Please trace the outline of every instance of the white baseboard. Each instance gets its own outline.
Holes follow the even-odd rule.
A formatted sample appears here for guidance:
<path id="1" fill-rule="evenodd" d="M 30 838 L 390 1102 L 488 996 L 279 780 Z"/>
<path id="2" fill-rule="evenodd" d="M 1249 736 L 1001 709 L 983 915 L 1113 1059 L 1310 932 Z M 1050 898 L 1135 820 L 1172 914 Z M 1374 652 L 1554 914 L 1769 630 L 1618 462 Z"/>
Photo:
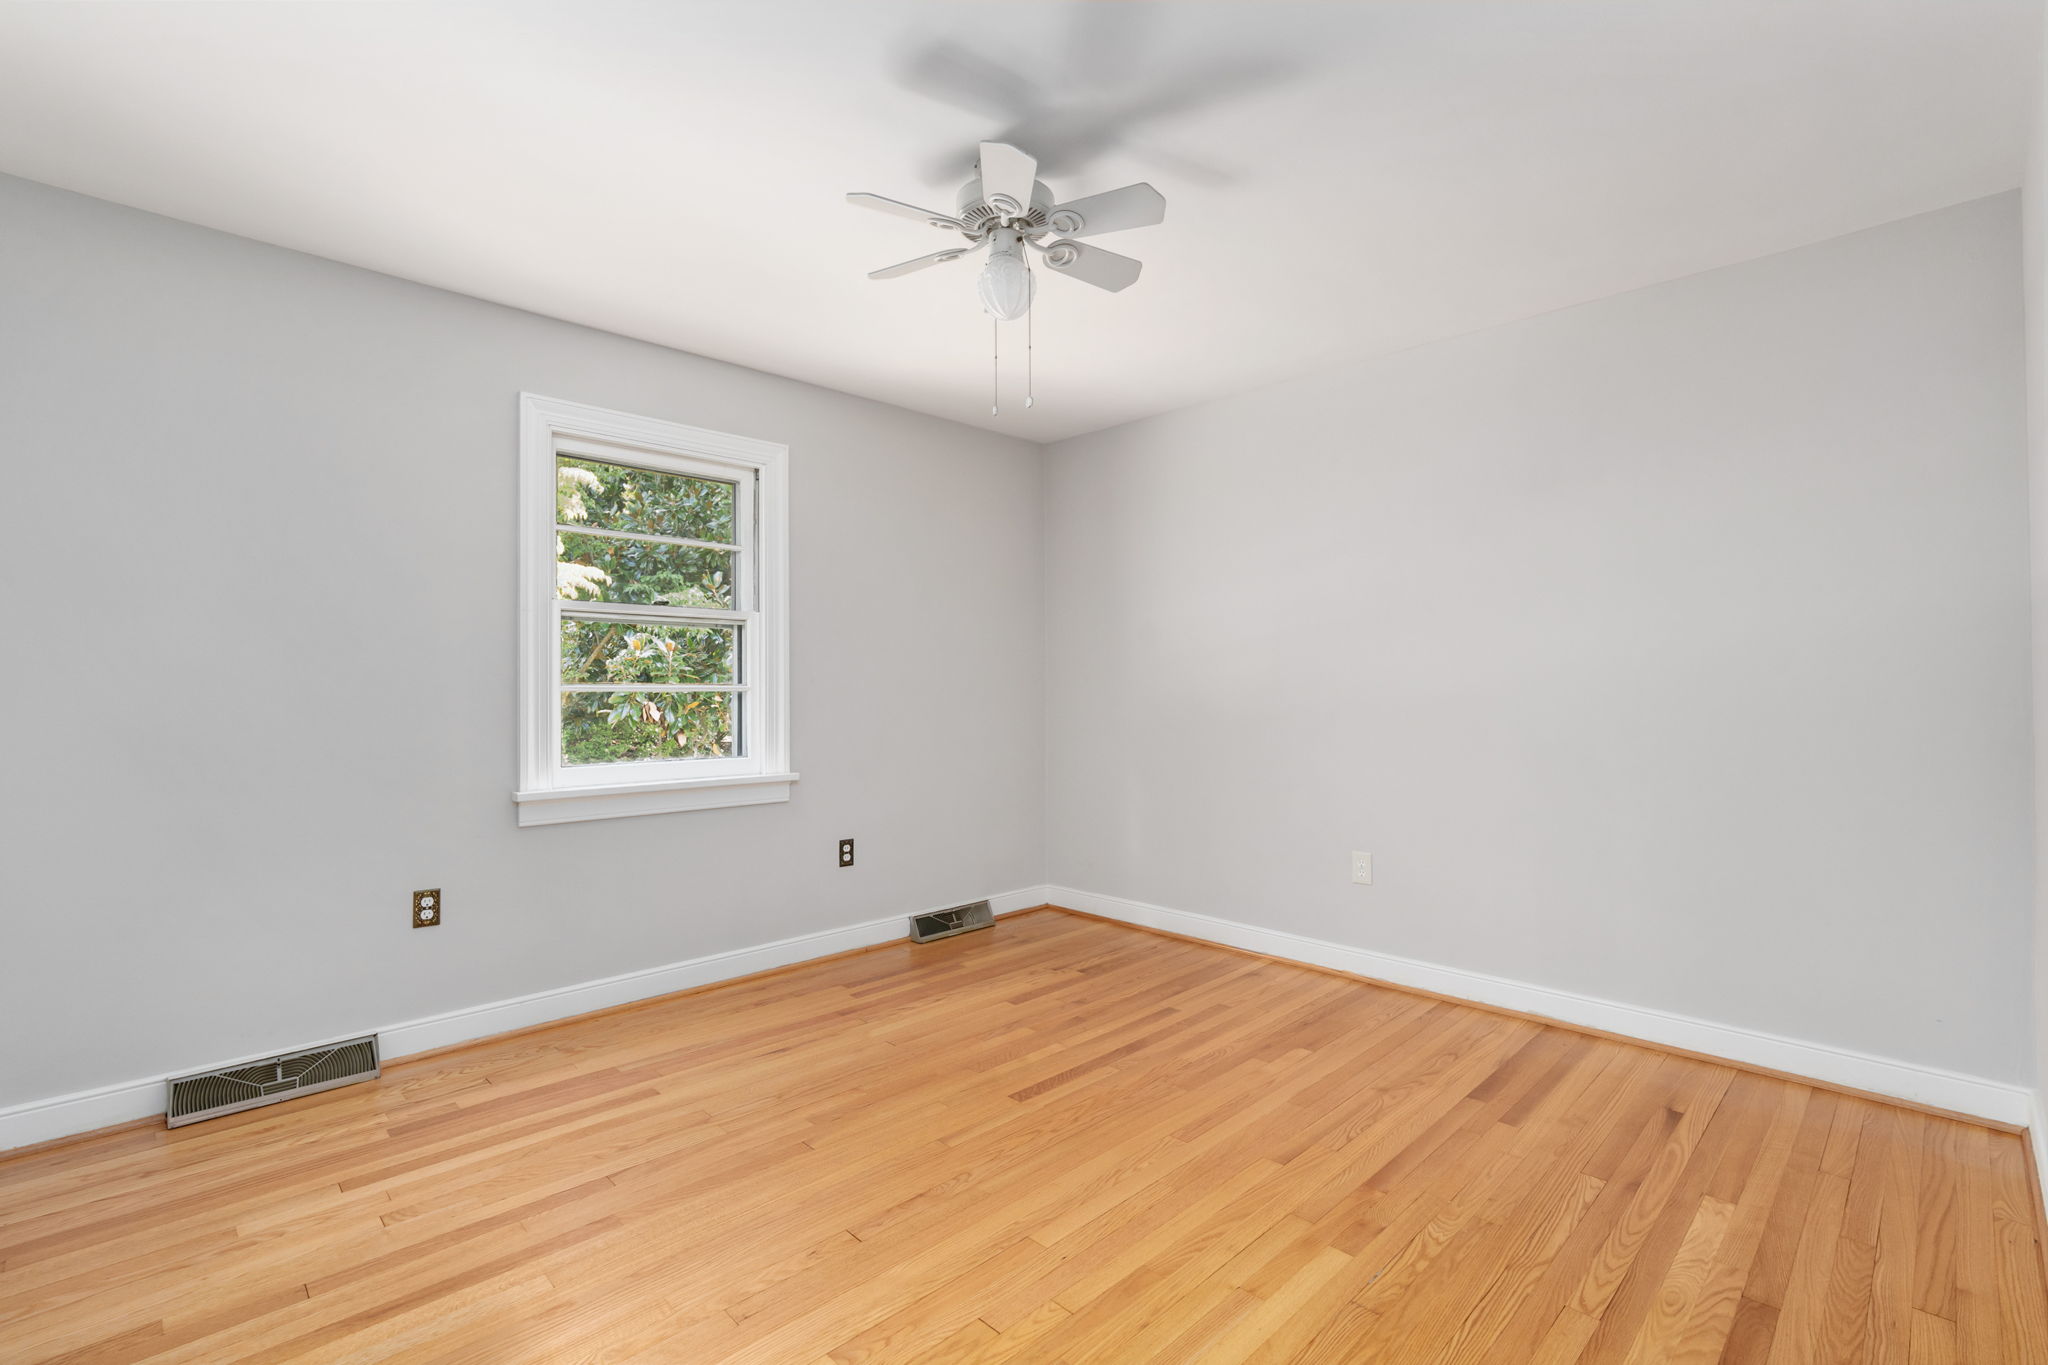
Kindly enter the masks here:
<path id="1" fill-rule="evenodd" d="M 2012 1125 L 2031 1125 L 2038 1155 L 2046 1150 L 2031 1090 L 2006 1083 L 1493 976 L 1390 955 L 1244 923 L 1061 886 L 1043 889 L 1050 903 L 1112 919 L 1542 1017 Z"/>
<path id="2" fill-rule="evenodd" d="M 369 1030 L 379 1035 L 381 1057 L 389 1060 L 557 1020 L 907 937 L 906 913 L 447 1012 Z M 165 1077 L 151 1077 L 29 1102 L 0 1110 L 0 1152 L 161 1114 L 165 1102 Z M 988 897 L 998 916 L 1047 903 L 1051 889 L 1039 885 Z M 234 1065 L 319 1043 L 279 1046 L 261 1055 L 214 1061 L 198 1060 L 170 1075 Z"/>
<path id="3" fill-rule="evenodd" d="M 2048 1190 L 2048 1102 L 2028 1089 L 1990 1080 L 1372 951 L 1196 913 L 1060 886 L 1033 886 L 989 897 L 998 916 L 1049 903 L 1121 921 L 1548 1018 L 2031 1129 L 2034 1158 Z M 897 915 L 393 1024 L 377 1030 L 384 1058 L 393 1059 L 905 937 L 905 915 Z M 0 1151 L 161 1114 L 165 1080 L 151 1077 L 26 1103 L 0 1110 Z M 196 1061 L 178 1074 L 253 1060 Z"/>

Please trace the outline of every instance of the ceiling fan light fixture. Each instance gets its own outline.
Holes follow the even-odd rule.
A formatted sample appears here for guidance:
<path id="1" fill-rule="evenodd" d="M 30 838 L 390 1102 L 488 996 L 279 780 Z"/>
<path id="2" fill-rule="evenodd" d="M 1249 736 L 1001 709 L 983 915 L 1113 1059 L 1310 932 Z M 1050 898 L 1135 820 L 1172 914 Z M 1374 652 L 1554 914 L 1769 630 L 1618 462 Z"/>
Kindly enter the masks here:
<path id="1" fill-rule="evenodd" d="M 984 311 L 999 321 L 1017 320 L 1027 313 L 1033 300 L 1035 282 L 1022 254 L 1020 241 L 1016 233 L 1007 229 L 1000 229 L 977 281 L 977 292 Z"/>

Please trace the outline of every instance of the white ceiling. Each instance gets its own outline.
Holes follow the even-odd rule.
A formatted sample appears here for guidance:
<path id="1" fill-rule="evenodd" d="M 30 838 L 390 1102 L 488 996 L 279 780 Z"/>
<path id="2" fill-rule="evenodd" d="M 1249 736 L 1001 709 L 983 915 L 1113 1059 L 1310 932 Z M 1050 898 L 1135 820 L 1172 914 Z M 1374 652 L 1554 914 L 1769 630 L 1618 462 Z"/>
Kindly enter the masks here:
<path id="1" fill-rule="evenodd" d="M 2011 188 L 2020 176 L 2034 37 L 2032 0 L 1643 0 L 1583 3 L 936 4 L 749 0 L 745 3 L 357 4 L 0 4 L 0 169 L 171 216 L 1037 440 L 1057 439 L 1264 382 L 1337 357 L 1383 353 Z M 863 272 L 947 245 L 932 228 L 846 207 L 843 192 L 864 189 L 948 209 L 976 138 L 1006 132 L 1066 162 L 1044 176 L 1063 199 L 1147 178 L 1170 199 L 1166 224 L 1100 240 L 1147 263 L 1144 278 L 1119 296 L 1051 278 L 1036 310 L 1037 408 L 989 415 L 989 325 L 974 303 L 972 266 L 957 264 L 878 284 Z M 978 68 L 979 80 L 963 109 L 951 91 Z"/>

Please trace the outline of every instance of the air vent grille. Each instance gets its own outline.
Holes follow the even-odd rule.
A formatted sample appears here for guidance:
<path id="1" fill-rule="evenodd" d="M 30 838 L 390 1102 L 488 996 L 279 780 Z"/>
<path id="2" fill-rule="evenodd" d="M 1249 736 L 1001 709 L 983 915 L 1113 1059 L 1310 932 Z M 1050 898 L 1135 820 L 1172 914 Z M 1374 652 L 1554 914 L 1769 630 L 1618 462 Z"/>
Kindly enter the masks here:
<path id="1" fill-rule="evenodd" d="M 985 900 L 911 917 L 911 939 L 920 943 L 992 926 L 993 916 L 989 903 Z"/>
<path id="2" fill-rule="evenodd" d="M 380 1074 L 377 1039 L 373 1035 L 208 1072 L 170 1079 L 167 1083 L 166 1125 L 175 1126 L 372 1078 Z"/>

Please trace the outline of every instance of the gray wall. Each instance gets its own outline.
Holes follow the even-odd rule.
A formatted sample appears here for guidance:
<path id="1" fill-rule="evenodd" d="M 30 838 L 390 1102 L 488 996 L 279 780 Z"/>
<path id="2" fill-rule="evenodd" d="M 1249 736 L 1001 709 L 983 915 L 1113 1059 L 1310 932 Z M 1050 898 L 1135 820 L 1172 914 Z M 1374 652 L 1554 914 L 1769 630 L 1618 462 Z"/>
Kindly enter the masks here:
<path id="1" fill-rule="evenodd" d="M 1047 507 L 1048 861 L 1053 882 L 2006 1081 L 2030 1073 L 2028 554 L 2016 196 L 2007 195 L 1074 440 L 1051 449 Z M 1349 883 L 1350 849 L 1376 854 L 1376 886 Z"/>
<path id="2" fill-rule="evenodd" d="M 1036 447 L 833 392 L 614 337 L 22 182 L 0 179 L 0 401 L 8 436 L 7 736 L 0 801 L 0 1106 L 1041 882 L 1040 458 Z M 514 813 L 516 395 L 521 389 L 786 443 L 791 447 L 795 795 L 789 804 L 519 830 Z M 408 892 L 444 887 L 446 926 L 410 930 Z M 838 837 L 859 838 L 859 866 L 835 867 Z"/>

